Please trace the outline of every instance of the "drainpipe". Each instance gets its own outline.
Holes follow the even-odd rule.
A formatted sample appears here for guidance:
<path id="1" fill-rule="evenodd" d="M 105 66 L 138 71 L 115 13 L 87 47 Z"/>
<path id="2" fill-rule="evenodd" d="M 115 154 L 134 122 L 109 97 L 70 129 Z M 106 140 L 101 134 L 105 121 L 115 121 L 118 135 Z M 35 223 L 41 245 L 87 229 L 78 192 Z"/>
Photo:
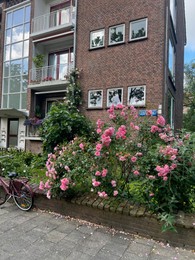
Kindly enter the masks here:
<path id="1" fill-rule="evenodd" d="M 169 32 L 168 28 L 169 18 L 169 6 L 167 6 L 166 9 L 166 27 L 165 31 L 166 29 L 165 36 L 165 59 L 164 76 L 165 77 L 164 80 L 165 87 L 164 92 L 163 105 L 161 109 L 161 114 L 162 112 L 165 117 L 166 98 L 167 90 L 167 75 L 168 59 L 168 48 L 169 38 L 168 36 Z"/>
<path id="2" fill-rule="evenodd" d="M 77 7 L 78 9 L 77 5 L 78 7 L 77 0 L 75 0 L 75 18 L 74 33 L 74 48 L 73 46 L 74 52 L 74 57 L 73 68 L 77 67 L 76 66 L 76 38 L 77 24 Z"/>

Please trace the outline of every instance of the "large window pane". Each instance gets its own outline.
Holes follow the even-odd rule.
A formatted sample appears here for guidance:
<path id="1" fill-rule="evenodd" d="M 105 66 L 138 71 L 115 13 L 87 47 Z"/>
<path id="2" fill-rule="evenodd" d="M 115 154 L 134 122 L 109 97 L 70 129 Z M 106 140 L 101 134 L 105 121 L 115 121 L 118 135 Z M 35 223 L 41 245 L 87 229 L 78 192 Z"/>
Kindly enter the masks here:
<path id="1" fill-rule="evenodd" d="M 24 39 L 29 39 L 30 27 L 30 23 L 26 23 L 28 24 L 25 24 L 24 29 Z"/>
<path id="2" fill-rule="evenodd" d="M 11 42 L 11 29 L 7 29 L 6 31 L 6 35 L 5 38 L 6 36 L 5 42 L 6 44 L 10 44 Z"/>
<path id="3" fill-rule="evenodd" d="M 5 62 L 4 65 L 4 77 L 9 77 L 9 76 L 10 62 Z"/>
<path id="4" fill-rule="evenodd" d="M 25 9 L 25 22 L 31 21 L 30 20 L 30 10 L 31 10 L 30 6 L 27 6 Z"/>
<path id="5" fill-rule="evenodd" d="M 26 109 L 27 107 L 27 95 L 28 94 L 25 93 L 21 94 L 22 98 L 21 102 L 22 100 L 21 109 Z"/>
<path id="6" fill-rule="evenodd" d="M 10 45 L 6 45 L 8 46 L 5 46 L 5 58 L 4 56 L 5 60 L 10 60 Z"/>
<path id="7" fill-rule="evenodd" d="M 23 40 L 23 25 L 22 25 L 12 28 L 12 43 L 17 42 Z"/>
<path id="8" fill-rule="evenodd" d="M 26 59 L 23 59 L 23 72 L 22 73 L 24 74 L 28 74 L 28 58 L 24 58 Z"/>
<path id="9" fill-rule="evenodd" d="M 12 13 L 8 13 L 6 19 L 6 28 L 10 28 L 12 25 Z"/>
<path id="10" fill-rule="evenodd" d="M 10 70 L 11 76 L 20 75 L 21 75 L 22 71 L 22 61 L 21 59 L 19 60 L 15 60 L 11 62 Z"/>
<path id="11" fill-rule="evenodd" d="M 22 92 L 26 92 L 28 84 L 28 76 L 23 76 L 22 79 Z"/>
<path id="12" fill-rule="evenodd" d="M 10 94 L 9 97 L 9 107 L 13 107 L 17 109 L 21 108 L 20 107 L 20 94 Z"/>
<path id="13" fill-rule="evenodd" d="M 11 50 L 11 59 L 23 58 L 22 57 L 22 50 L 23 44 L 22 42 L 18 42 L 20 43 L 13 44 Z"/>
<path id="14" fill-rule="evenodd" d="M 28 41 L 24 41 L 24 52 L 23 56 L 26 57 L 30 56 L 29 55 L 29 41 L 27 40 Z"/>
<path id="15" fill-rule="evenodd" d="M 8 100 L 8 96 L 7 95 L 3 95 L 3 105 L 2 103 L 3 107 L 3 108 L 7 108 L 8 106 L 7 102 Z"/>
<path id="16" fill-rule="evenodd" d="M 169 70 L 174 81 L 175 77 L 175 51 L 172 43 L 170 39 L 169 44 L 169 60 L 168 62 Z"/>
<path id="17" fill-rule="evenodd" d="M 10 93 L 19 92 L 20 92 L 21 77 L 14 77 L 10 78 Z"/>
<path id="18" fill-rule="evenodd" d="M 3 93 L 6 93 L 4 94 L 8 93 L 8 89 L 9 79 L 7 78 L 4 79 Z"/>
<path id="19" fill-rule="evenodd" d="M 20 8 L 22 9 L 19 9 L 13 12 L 13 25 L 18 25 L 23 23 L 24 19 L 24 8 Z"/>

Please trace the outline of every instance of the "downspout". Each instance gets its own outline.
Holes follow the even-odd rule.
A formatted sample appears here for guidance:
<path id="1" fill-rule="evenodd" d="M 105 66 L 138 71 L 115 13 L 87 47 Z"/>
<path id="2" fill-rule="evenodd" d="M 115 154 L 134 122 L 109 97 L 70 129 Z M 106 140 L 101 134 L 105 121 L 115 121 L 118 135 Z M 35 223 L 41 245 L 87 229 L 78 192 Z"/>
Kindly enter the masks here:
<path id="1" fill-rule="evenodd" d="M 168 20 L 169 22 L 168 17 L 169 19 L 168 14 L 169 14 L 168 9 L 168 5 L 166 8 L 166 23 L 165 40 L 165 59 L 164 76 L 164 85 L 165 83 L 163 102 L 162 112 L 165 117 L 166 98 L 167 90 L 167 76 L 168 60 L 168 45 L 169 41 L 168 32 Z"/>
<path id="2" fill-rule="evenodd" d="M 74 56 L 73 67 L 75 70 L 76 66 L 76 38 L 77 24 L 77 11 L 78 5 L 77 7 L 78 3 L 77 5 L 77 0 L 75 0 L 75 17 L 74 32 L 74 47 L 73 45 L 74 52 Z"/>

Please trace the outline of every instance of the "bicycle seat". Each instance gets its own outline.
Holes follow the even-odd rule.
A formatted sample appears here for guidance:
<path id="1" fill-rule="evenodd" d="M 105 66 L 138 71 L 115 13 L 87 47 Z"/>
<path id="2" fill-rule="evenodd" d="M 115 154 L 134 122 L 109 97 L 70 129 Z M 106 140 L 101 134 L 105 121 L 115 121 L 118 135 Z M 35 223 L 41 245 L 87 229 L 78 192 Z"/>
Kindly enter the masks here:
<path id="1" fill-rule="evenodd" d="M 19 175 L 15 172 L 9 172 L 8 175 L 9 178 L 14 178 L 18 176 Z"/>

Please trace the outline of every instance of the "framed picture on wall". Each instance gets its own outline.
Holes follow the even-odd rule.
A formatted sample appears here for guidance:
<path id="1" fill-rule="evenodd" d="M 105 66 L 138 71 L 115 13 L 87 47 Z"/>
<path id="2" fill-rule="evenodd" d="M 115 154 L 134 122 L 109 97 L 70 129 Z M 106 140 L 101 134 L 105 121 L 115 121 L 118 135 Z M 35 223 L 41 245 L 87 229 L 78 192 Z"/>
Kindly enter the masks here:
<path id="1" fill-rule="evenodd" d="M 99 47 L 104 47 L 105 43 L 105 29 L 98 29 L 100 30 L 92 31 L 90 33 L 90 49 L 101 48 Z"/>
<path id="2" fill-rule="evenodd" d="M 122 104 L 123 102 L 123 88 L 110 88 L 112 89 L 107 89 L 107 107 L 109 107 L 113 105 L 115 106 L 119 104 Z"/>
<path id="3" fill-rule="evenodd" d="M 119 25 L 113 26 L 109 28 L 109 45 L 113 45 L 117 44 L 122 43 L 125 41 L 125 24 L 121 24 Z"/>
<path id="4" fill-rule="evenodd" d="M 103 90 L 89 90 L 88 95 L 88 108 L 102 108 L 103 104 Z"/>
<path id="5" fill-rule="evenodd" d="M 127 105 L 130 106 L 141 107 L 146 105 L 146 86 L 132 86 L 128 87 L 128 96 Z"/>

